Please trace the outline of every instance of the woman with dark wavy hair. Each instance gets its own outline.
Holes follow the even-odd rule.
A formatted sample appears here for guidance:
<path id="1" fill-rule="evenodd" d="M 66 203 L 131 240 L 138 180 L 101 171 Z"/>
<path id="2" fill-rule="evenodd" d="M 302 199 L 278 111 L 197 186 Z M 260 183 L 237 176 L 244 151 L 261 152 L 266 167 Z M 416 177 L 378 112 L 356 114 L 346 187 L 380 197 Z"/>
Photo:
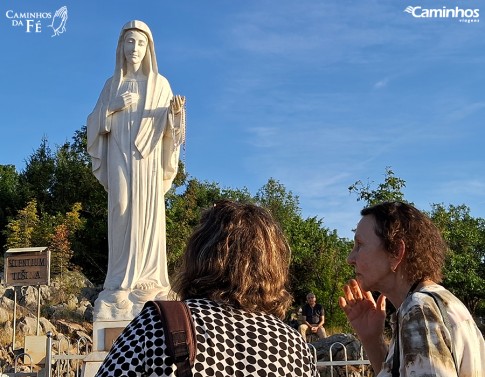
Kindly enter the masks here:
<path id="1" fill-rule="evenodd" d="M 194 321 L 197 341 L 197 352 L 195 364 L 192 370 L 194 377 L 213 376 L 317 376 L 313 355 L 305 341 L 296 330 L 281 322 L 293 299 L 287 290 L 290 249 L 280 228 L 268 211 L 255 205 L 224 200 L 218 202 L 203 213 L 200 222 L 189 239 L 181 268 L 172 288 L 189 307 Z M 125 375 L 130 376 L 173 376 L 176 368 L 166 354 L 165 340 L 162 326 L 154 308 L 146 307 L 130 324 L 114 344 L 97 376 Z"/>
<path id="2" fill-rule="evenodd" d="M 339 298 L 339 303 L 363 344 L 377 377 L 421 376 L 460 377 L 485 377 L 485 343 L 482 335 L 468 310 L 457 297 L 440 285 L 447 247 L 438 229 L 427 216 L 409 204 L 398 202 L 385 202 L 362 210 L 362 217 L 356 229 L 354 247 L 348 258 L 348 263 L 354 267 L 356 279 L 349 282 L 344 288 L 344 297 Z M 383 335 L 386 312 L 386 297 L 398 309 L 391 321 L 393 325 L 393 336 L 389 348 Z M 370 291 L 381 292 L 376 302 Z"/>

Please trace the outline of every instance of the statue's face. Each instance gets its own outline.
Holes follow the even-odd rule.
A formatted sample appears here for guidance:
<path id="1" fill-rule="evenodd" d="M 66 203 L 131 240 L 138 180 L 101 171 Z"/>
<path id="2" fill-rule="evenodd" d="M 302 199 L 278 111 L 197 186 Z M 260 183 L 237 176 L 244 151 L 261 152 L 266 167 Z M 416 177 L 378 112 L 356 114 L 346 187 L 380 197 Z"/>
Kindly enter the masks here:
<path id="1" fill-rule="evenodd" d="M 141 32 L 134 30 L 129 30 L 124 37 L 124 45 L 123 43 L 124 53 L 125 57 L 128 63 L 136 64 L 140 64 L 145 56 L 148 43 L 147 37 Z"/>

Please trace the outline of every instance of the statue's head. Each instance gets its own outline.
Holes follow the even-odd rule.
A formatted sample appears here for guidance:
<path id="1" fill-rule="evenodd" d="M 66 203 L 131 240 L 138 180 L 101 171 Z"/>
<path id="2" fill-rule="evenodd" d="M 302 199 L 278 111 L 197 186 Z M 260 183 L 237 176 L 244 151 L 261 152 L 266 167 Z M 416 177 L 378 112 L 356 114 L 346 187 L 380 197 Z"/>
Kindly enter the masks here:
<path id="1" fill-rule="evenodd" d="M 126 64 L 129 62 L 133 63 L 142 62 L 143 70 L 147 76 L 153 73 L 158 73 L 158 71 L 152 34 L 150 28 L 143 22 L 138 20 L 134 20 L 126 23 L 121 30 L 118 42 L 116 60 L 116 68 L 115 77 L 119 72 L 123 77 L 126 71 Z"/>
<path id="2" fill-rule="evenodd" d="M 123 45 L 124 57 L 127 63 L 136 65 L 141 64 L 146 54 L 148 43 L 148 37 L 142 32 L 136 29 L 129 29 L 124 33 L 123 40 Z"/>

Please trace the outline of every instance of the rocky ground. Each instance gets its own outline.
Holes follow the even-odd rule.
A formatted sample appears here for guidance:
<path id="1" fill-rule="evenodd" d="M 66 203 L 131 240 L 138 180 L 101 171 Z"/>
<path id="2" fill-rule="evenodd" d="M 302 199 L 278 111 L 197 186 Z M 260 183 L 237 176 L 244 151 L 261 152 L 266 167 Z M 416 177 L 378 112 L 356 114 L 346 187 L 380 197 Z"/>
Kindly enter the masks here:
<path id="1" fill-rule="evenodd" d="M 62 277 L 53 278 L 51 286 L 29 287 L 6 287 L 0 284 L 0 372 L 12 372 L 15 356 L 24 352 L 24 340 L 26 335 L 44 335 L 51 331 L 55 346 L 58 343 L 66 347 L 76 347 L 76 342 L 82 338 L 92 344 L 92 327 L 94 302 L 101 288 L 94 287 L 82 274 L 75 272 L 69 272 Z M 16 290 L 16 296 L 15 343 L 13 348 L 13 334 L 15 295 Z M 37 334 L 38 294 L 40 290 L 40 304 L 39 333 Z M 17 358 L 18 367 L 22 364 L 23 358 Z M 19 370 L 25 369 L 20 366 Z"/>

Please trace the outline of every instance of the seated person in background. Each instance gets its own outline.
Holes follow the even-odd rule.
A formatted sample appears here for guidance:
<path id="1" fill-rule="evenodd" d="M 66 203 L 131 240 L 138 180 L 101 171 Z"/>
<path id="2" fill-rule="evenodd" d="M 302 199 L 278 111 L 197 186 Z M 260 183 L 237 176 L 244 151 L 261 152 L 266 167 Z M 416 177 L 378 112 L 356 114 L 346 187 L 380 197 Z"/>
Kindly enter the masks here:
<path id="1" fill-rule="evenodd" d="M 299 332 L 305 340 L 307 334 L 317 334 L 319 339 L 322 339 L 326 337 L 326 332 L 323 326 L 325 321 L 324 309 L 321 305 L 316 303 L 316 296 L 312 293 L 307 293 L 307 303 L 303 306 L 302 311 L 303 321 L 299 328 Z"/>

